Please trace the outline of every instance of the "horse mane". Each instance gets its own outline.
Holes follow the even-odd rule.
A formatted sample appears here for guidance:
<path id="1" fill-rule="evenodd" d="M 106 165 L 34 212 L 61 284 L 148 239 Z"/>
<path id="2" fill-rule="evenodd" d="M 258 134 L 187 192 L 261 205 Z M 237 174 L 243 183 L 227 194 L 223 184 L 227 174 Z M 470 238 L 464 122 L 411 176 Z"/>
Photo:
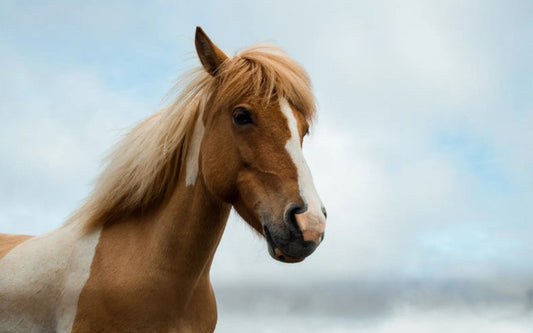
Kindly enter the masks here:
<path id="1" fill-rule="evenodd" d="M 311 122 L 315 113 L 315 102 L 311 90 L 310 80 L 302 67 L 278 47 L 263 44 L 251 47 L 224 61 L 215 77 L 211 76 L 202 68 L 195 69 L 179 81 L 178 87 L 183 87 L 177 97 L 169 106 L 165 107 L 138 124 L 122 138 L 112 152 L 107 156 L 105 169 L 97 179 L 94 189 L 85 202 L 67 222 L 80 221 L 89 227 L 123 219 L 136 214 L 142 214 L 155 208 L 171 195 L 185 167 L 185 161 L 195 122 L 202 117 L 207 102 L 211 101 L 215 105 L 230 105 L 243 96 L 260 96 L 268 101 L 276 95 L 285 98 Z"/>

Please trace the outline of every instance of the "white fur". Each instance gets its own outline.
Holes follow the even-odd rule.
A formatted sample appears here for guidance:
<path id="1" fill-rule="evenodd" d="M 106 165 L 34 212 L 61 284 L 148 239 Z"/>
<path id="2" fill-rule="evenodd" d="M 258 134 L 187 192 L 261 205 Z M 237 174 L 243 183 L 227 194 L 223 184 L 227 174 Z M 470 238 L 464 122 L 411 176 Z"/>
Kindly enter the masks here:
<path id="1" fill-rule="evenodd" d="M 283 113 L 287 119 L 289 128 L 291 133 L 291 137 L 287 142 L 285 147 L 297 168 L 300 193 L 304 202 L 307 206 L 307 211 L 317 214 L 318 216 L 322 216 L 322 203 L 316 191 L 310 170 L 303 155 L 300 143 L 300 137 L 298 128 L 298 124 L 292 109 L 289 104 L 285 99 L 281 99 L 280 106 Z"/>
<path id="2" fill-rule="evenodd" d="M 50 233 L 25 241 L 14 248 L 0 260 L 0 332 L 70 332 L 76 315 L 78 299 L 81 291 L 89 277 L 91 265 L 100 234 L 101 228 L 85 235 L 79 223 L 70 223 Z"/>
<path id="3" fill-rule="evenodd" d="M 185 181 L 187 186 L 194 185 L 198 174 L 199 168 L 199 157 L 201 145 L 205 130 L 205 127 L 201 118 L 203 118 L 200 115 L 196 122 L 186 161 L 186 177 Z"/>

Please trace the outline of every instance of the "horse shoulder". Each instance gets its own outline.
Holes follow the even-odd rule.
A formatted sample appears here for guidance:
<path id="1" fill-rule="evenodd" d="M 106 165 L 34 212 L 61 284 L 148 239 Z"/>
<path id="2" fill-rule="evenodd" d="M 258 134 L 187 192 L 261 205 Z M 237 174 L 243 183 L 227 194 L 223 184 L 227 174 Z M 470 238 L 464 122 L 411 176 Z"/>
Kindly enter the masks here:
<path id="1" fill-rule="evenodd" d="M 33 238 L 33 236 L 25 235 L 20 235 L 4 234 L 0 233 L 0 259 L 3 257 L 10 251 L 15 247 L 20 244 L 29 239 Z"/>
<path id="2" fill-rule="evenodd" d="M 36 237 L 27 236 L 12 247 L 0 260 L 0 332 L 44 331 L 70 331 L 75 314 L 79 294 L 88 277 L 95 246 L 98 240 L 99 232 L 83 235 L 79 226 L 73 225 L 66 225 L 47 234 Z M 16 240 L 7 240 L 8 237 L 2 237 L 0 252 L 5 248 L 7 243 L 16 243 Z"/>

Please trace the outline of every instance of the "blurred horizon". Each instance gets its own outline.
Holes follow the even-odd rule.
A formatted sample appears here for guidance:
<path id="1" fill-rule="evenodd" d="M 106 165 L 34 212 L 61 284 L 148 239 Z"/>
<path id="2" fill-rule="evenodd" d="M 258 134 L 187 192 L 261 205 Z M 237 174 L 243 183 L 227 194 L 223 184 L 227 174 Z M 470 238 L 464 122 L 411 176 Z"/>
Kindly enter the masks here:
<path id="1" fill-rule="evenodd" d="M 319 283 L 277 283 L 247 284 L 239 285 L 231 284 L 214 286 L 217 298 L 224 301 L 219 303 L 219 321 L 216 332 L 232 332 L 238 326 L 243 332 L 253 330 L 261 321 L 261 326 L 268 327 L 268 332 L 286 332 L 288 327 L 294 332 L 307 332 L 311 327 L 314 332 L 470 332 L 475 328 L 486 332 L 530 332 L 533 327 L 533 288 L 523 293 L 517 293 L 504 288 L 498 289 L 489 284 L 484 285 L 472 282 L 447 280 L 443 281 L 412 280 L 408 281 L 391 281 L 368 280 L 366 281 L 325 281 Z M 308 326 L 301 323 L 302 320 L 312 324 Z"/>

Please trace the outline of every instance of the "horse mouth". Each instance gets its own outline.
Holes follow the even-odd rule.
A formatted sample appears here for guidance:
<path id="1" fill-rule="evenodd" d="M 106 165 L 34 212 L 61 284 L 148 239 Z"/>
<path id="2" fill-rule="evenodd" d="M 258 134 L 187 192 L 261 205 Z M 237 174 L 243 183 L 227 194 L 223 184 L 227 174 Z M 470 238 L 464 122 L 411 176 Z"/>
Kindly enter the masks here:
<path id="1" fill-rule="evenodd" d="M 278 247 L 276 245 L 267 227 L 265 226 L 264 225 L 264 230 L 266 241 L 267 239 L 268 250 L 271 257 L 281 262 L 288 263 L 297 263 L 302 261 L 306 258 L 305 257 L 301 257 L 301 258 L 291 256 L 286 254 Z"/>

